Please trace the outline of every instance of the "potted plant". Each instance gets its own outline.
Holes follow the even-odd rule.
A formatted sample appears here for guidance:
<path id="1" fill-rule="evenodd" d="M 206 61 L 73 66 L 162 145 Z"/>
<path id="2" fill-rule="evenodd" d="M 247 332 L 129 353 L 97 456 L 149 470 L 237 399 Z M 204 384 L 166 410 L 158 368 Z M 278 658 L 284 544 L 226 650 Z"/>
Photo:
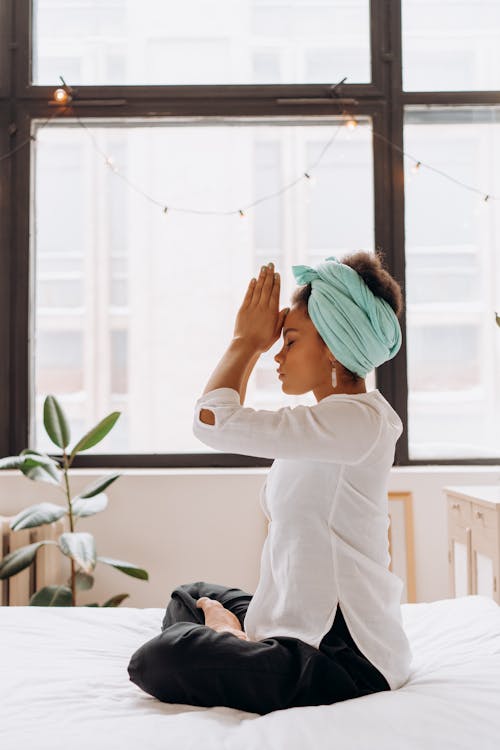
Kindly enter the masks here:
<path id="1" fill-rule="evenodd" d="M 67 517 L 69 522 L 69 530 L 61 534 L 57 540 L 41 540 L 22 547 L 6 555 L 0 562 L 0 579 L 6 579 L 18 573 L 32 564 L 40 547 L 44 545 L 56 545 L 62 554 L 70 558 L 71 574 L 66 584 L 44 586 L 31 597 L 29 604 L 37 606 L 76 606 L 76 591 L 91 589 L 94 583 L 94 570 L 97 562 L 109 565 L 132 577 L 148 580 L 148 572 L 130 563 L 97 555 L 94 537 L 91 533 L 74 531 L 78 520 L 104 511 L 109 501 L 104 490 L 121 475 L 116 474 L 98 479 L 76 496 L 72 496 L 69 480 L 69 471 L 76 455 L 96 445 L 108 434 L 120 416 L 120 412 L 112 412 L 81 438 L 68 453 L 70 431 L 64 411 L 54 396 L 49 395 L 45 399 L 43 413 L 44 427 L 51 441 L 62 450 L 62 456 L 59 460 L 46 454 L 25 448 L 19 455 L 0 459 L 0 470 L 18 469 L 30 480 L 50 483 L 65 495 L 66 506 L 50 502 L 44 502 L 26 508 L 10 520 L 11 530 L 34 528 Z M 117 594 L 101 605 L 107 607 L 117 606 L 130 594 Z M 101 606 L 95 602 L 84 606 Z"/>

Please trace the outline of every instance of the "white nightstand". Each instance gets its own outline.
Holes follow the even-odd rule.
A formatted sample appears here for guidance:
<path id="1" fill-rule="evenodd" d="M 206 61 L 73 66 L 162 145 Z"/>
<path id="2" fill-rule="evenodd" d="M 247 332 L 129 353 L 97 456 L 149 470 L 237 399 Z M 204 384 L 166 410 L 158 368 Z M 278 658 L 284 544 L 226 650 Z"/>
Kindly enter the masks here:
<path id="1" fill-rule="evenodd" d="M 454 597 L 477 594 L 491 597 L 500 605 L 500 485 L 486 485 L 484 486 L 451 486 L 445 487 L 448 517 L 448 548 L 450 596 Z"/>

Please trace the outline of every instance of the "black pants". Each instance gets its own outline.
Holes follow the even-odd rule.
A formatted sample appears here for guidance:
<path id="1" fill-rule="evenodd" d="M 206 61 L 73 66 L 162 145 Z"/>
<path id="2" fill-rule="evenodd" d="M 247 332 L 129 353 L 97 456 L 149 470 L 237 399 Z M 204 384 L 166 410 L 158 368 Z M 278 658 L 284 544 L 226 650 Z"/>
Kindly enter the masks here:
<path id="1" fill-rule="evenodd" d="M 173 591 L 162 624 L 162 632 L 144 644 L 133 654 L 128 667 L 129 678 L 143 690 L 164 702 L 208 707 L 224 706 L 261 714 L 290 707 L 328 704 L 391 689 L 385 678 L 360 651 L 351 637 L 339 606 L 331 629 L 324 637 L 317 649 L 296 638 L 280 636 L 266 638 L 260 641 L 245 641 L 230 633 L 219 633 L 204 625 L 204 613 L 195 603 L 202 595 L 217 600 L 227 609 L 234 613 L 243 627 L 245 615 L 252 596 L 242 590 L 204 582 L 195 582 L 181 585 Z"/>

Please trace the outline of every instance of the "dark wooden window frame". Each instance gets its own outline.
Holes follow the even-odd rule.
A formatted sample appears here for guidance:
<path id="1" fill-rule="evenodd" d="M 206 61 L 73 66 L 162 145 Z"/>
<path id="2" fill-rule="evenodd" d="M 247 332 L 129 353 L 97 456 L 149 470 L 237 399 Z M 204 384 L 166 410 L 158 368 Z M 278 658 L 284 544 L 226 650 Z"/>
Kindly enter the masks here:
<path id="1" fill-rule="evenodd" d="M 372 117 L 374 132 L 384 137 L 373 139 L 375 247 L 383 249 L 390 270 L 405 291 L 403 156 L 386 143 L 383 138 L 402 148 L 404 105 L 483 105 L 500 104 L 500 92 L 403 92 L 402 82 L 401 0 L 370 0 L 372 82 L 368 84 L 343 84 L 332 95 L 332 83 L 306 85 L 78 86 L 78 101 L 86 100 L 84 105 L 75 105 L 75 111 L 86 118 L 114 118 L 168 116 L 320 116 L 339 114 L 342 110 L 337 97 L 357 99 L 353 113 Z M 29 359 L 30 323 L 30 146 L 20 146 L 30 137 L 32 120 L 50 117 L 55 109 L 48 104 L 55 86 L 31 86 L 31 0 L 0 0 L 0 155 L 20 147 L 11 157 L 0 161 L 0 456 L 15 454 L 28 445 L 31 367 Z M 153 468 L 270 466 L 271 460 L 221 453 L 198 453 L 194 454 L 151 454 L 81 455 L 73 465 L 81 467 L 128 467 Z M 401 416 L 405 429 L 396 447 L 395 465 L 497 464 L 497 459 L 408 460 L 406 338 L 403 334 L 403 344 L 397 356 L 377 369 L 376 385 Z M 406 317 L 404 312 L 400 323 L 405 333 Z"/>

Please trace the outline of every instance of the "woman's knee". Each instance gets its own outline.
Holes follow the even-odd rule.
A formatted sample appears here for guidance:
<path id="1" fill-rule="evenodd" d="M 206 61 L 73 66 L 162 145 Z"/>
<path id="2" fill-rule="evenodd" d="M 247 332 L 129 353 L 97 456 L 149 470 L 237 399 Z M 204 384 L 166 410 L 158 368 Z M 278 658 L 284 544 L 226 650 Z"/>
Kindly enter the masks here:
<path id="1" fill-rule="evenodd" d="M 176 677 L 187 661 L 193 659 L 193 648 L 197 638 L 197 631 L 204 626 L 190 623 L 176 623 L 143 645 L 135 651 L 130 660 L 127 668 L 130 680 L 146 692 L 162 700 L 169 700 L 173 688 L 177 683 Z"/>

